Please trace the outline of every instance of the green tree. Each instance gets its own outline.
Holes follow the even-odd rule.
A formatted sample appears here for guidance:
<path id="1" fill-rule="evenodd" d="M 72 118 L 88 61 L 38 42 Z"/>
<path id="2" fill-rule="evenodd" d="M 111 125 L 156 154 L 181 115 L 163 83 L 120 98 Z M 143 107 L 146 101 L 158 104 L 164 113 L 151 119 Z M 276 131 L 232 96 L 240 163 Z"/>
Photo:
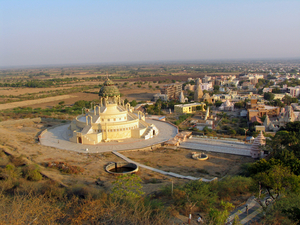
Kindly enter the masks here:
<path id="1" fill-rule="evenodd" d="M 277 87 L 273 89 L 272 88 L 272 93 L 281 93 L 280 89 Z"/>
<path id="2" fill-rule="evenodd" d="M 220 225 L 221 225 L 225 224 L 229 215 L 231 210 L 234 209 L 234 205 L 232 203 L 221 201 L 220 206 L 221 204 L 222 210 L 218 210 L 217 208 L 211 208 L 209 212 L 207 220 L 207 224 Z"/>
<path id="3" fill-rule="evenodd" d="M 215 102 L 215 106 L 218 107 L 220 107 L 223 102 L 219 100 Z"/>
<path id="4" fill-rule="evenodd" d="M 244 106 L 244 102 L 238 102 L 234 104 L 235 109 L 236 108 L 240 108 L 238 109 L 243 108 L 244 108 L 245 104 Z"/>
<path id="5" fill-rule="evenodd" d="M 130 102 L 130 105 L 133 107 L 135 107 L 137 104 L 136 100 L 134 100 Z"/>
<path id="6" fill-rule="evenodd" d="M 275 165 L 270 168 L 270 169 L 260 173 L 256 174 L 253 178 L 259 186 L 259 196 L 263 189 L 266 189 L 268 193 L 274 200 L 278 198 L 281 194 L 291 192 L 298 192 L 300 187 L 300 177 L 297 176 L 292 173 L 289 168 L 281 166 L 282 165 Z"/>
<path id="7" fill-rule="evenodd" d="M 220 87 L 219 85 L 215 85 L 213 86 L 214 90 L 215 91 L 219 91 Z"/>
<path id="8" fill-rule="evenodd" d="M 299 205 L 300 199 L 300 195 L 298 194 L 291 194 L 286 197 L 277 200 L 275 205 L 273 203 L 271 207 L 267 209 L 266 219 L 264 220 L 265 224 L 287 224 L 285 225 L 293 224 L 299 224 L 300 220 L 300 209 Z"/>
<path id="9" fill-rule="evenodd" d="M 265 93 L 264 94 L 264 99 L 270 101 L 274 99 L 275 95 L 273 93 L 267 92 Z"/>
<path id="10" fill-rule="evenodd" d="M 296 98 L 290 97 L 292 96 L 285 95 L 282 100 L 283 100 L 284 104 L 290 105 L 292 103 L 297 103 L 298 101 L 298 99 Z"/>

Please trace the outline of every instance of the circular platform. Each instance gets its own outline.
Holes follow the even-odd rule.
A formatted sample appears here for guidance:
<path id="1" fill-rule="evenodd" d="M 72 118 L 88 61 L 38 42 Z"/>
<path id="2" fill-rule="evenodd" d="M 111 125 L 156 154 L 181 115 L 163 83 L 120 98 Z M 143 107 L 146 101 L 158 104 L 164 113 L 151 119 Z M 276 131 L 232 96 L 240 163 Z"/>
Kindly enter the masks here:
<path id="1" fill-rule="evenodd" d="M 177 133 L 177 128 L 170 124 L 162 121 L 152 120 L 146 119 L 146 122 L 154 124 L 159 130 L 159 134 L 153 138 L 146 140 L 133 138 L 122 140 L 122 142 L 118 142 L 114 141 L 105 143 L 101 143 L 94 145 L 87 145 L 74 143 L 69 141 L 69 139 L 71 136 L 71 132 L 68 128 L 70 124 L 67 124 L 53 128 L 49 128 L 47 132 L 42 135 L 40 142 L 42 145 L 68 150 L 80 152 L 91 153 L 97 153 L 106 152 L 127 150 L 140 149 L 154 145 L 162 143 L 174 137 Z"/>

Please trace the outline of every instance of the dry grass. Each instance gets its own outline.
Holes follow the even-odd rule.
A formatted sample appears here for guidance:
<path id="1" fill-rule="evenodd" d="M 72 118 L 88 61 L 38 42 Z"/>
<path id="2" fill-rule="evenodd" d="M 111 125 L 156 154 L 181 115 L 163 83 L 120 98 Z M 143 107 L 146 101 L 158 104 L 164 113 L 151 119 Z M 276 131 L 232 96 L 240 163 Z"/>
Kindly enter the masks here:
<path id="1" fill-rule="evenodd" d="M 14 197 L 2 195 L 0 197 L 0 223 L 4 225 L 13 224 L 142 224 L 146 225 L 155 224 L 168 224 L 169 220 L 166 211 L 162 210 L 152 205 L 141 199 L 135 202 L 125 202 L 115 201 L 105 194 L 103 194 L 97 199 L 80 199 L 74 196 L 69 199 L 62 200 L 62 201 L 47 197 L 44 195 L 34 195 L 30 193 L 26 195 L 19 195 L 17 193 Z"/>

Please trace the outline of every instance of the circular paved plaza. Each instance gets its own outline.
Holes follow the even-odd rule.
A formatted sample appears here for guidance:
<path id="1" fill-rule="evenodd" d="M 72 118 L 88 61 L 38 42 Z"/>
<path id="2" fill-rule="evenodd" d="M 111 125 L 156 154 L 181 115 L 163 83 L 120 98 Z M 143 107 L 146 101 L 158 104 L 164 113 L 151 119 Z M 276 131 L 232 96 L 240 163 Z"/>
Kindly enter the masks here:
<path id="1" fill-rule="evenodd" d="M 177 128 L 170 124 L 162 121 L 152 120 L 146 120 L 147 123 L 151 123 L 155 125 L 159 130 L 159 134 L 153 138 L 146 140 L 133 138 L 121 140 L 121 142 L 114 141 L 105 143 L 101 143 L 94 145 L 86 145 L 74 143 L 69 141 L 69 139 L 71 136 L 71 132 L 68 128 L 69 124 L 64 125 L 53 128 L 48 129 L 48 131 L 41 136 L 40 141 L 42 145 L 68 150 L 80 152 L 93 153 L 107 152 L 116 151 L 126 150 L 139 149 L 162 143 L 174 137 L 177 133 Z M 88 151 L 85 150 L 88 149 Z"/>

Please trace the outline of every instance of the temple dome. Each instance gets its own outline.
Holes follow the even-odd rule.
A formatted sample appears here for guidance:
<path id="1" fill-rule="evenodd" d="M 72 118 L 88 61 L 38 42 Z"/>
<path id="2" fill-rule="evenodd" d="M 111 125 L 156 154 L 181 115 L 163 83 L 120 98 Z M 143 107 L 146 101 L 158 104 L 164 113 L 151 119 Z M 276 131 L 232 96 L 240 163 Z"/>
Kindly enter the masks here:
<path id="1" fill-rule="evenodd" d="M 107 79 L 104 83 L 99 92 L 99 96 L 104 97 L 109 97 L 120 96 L 120 94 L 119 89 L 115 86 L 114 82 L 109 79 Z"/>

